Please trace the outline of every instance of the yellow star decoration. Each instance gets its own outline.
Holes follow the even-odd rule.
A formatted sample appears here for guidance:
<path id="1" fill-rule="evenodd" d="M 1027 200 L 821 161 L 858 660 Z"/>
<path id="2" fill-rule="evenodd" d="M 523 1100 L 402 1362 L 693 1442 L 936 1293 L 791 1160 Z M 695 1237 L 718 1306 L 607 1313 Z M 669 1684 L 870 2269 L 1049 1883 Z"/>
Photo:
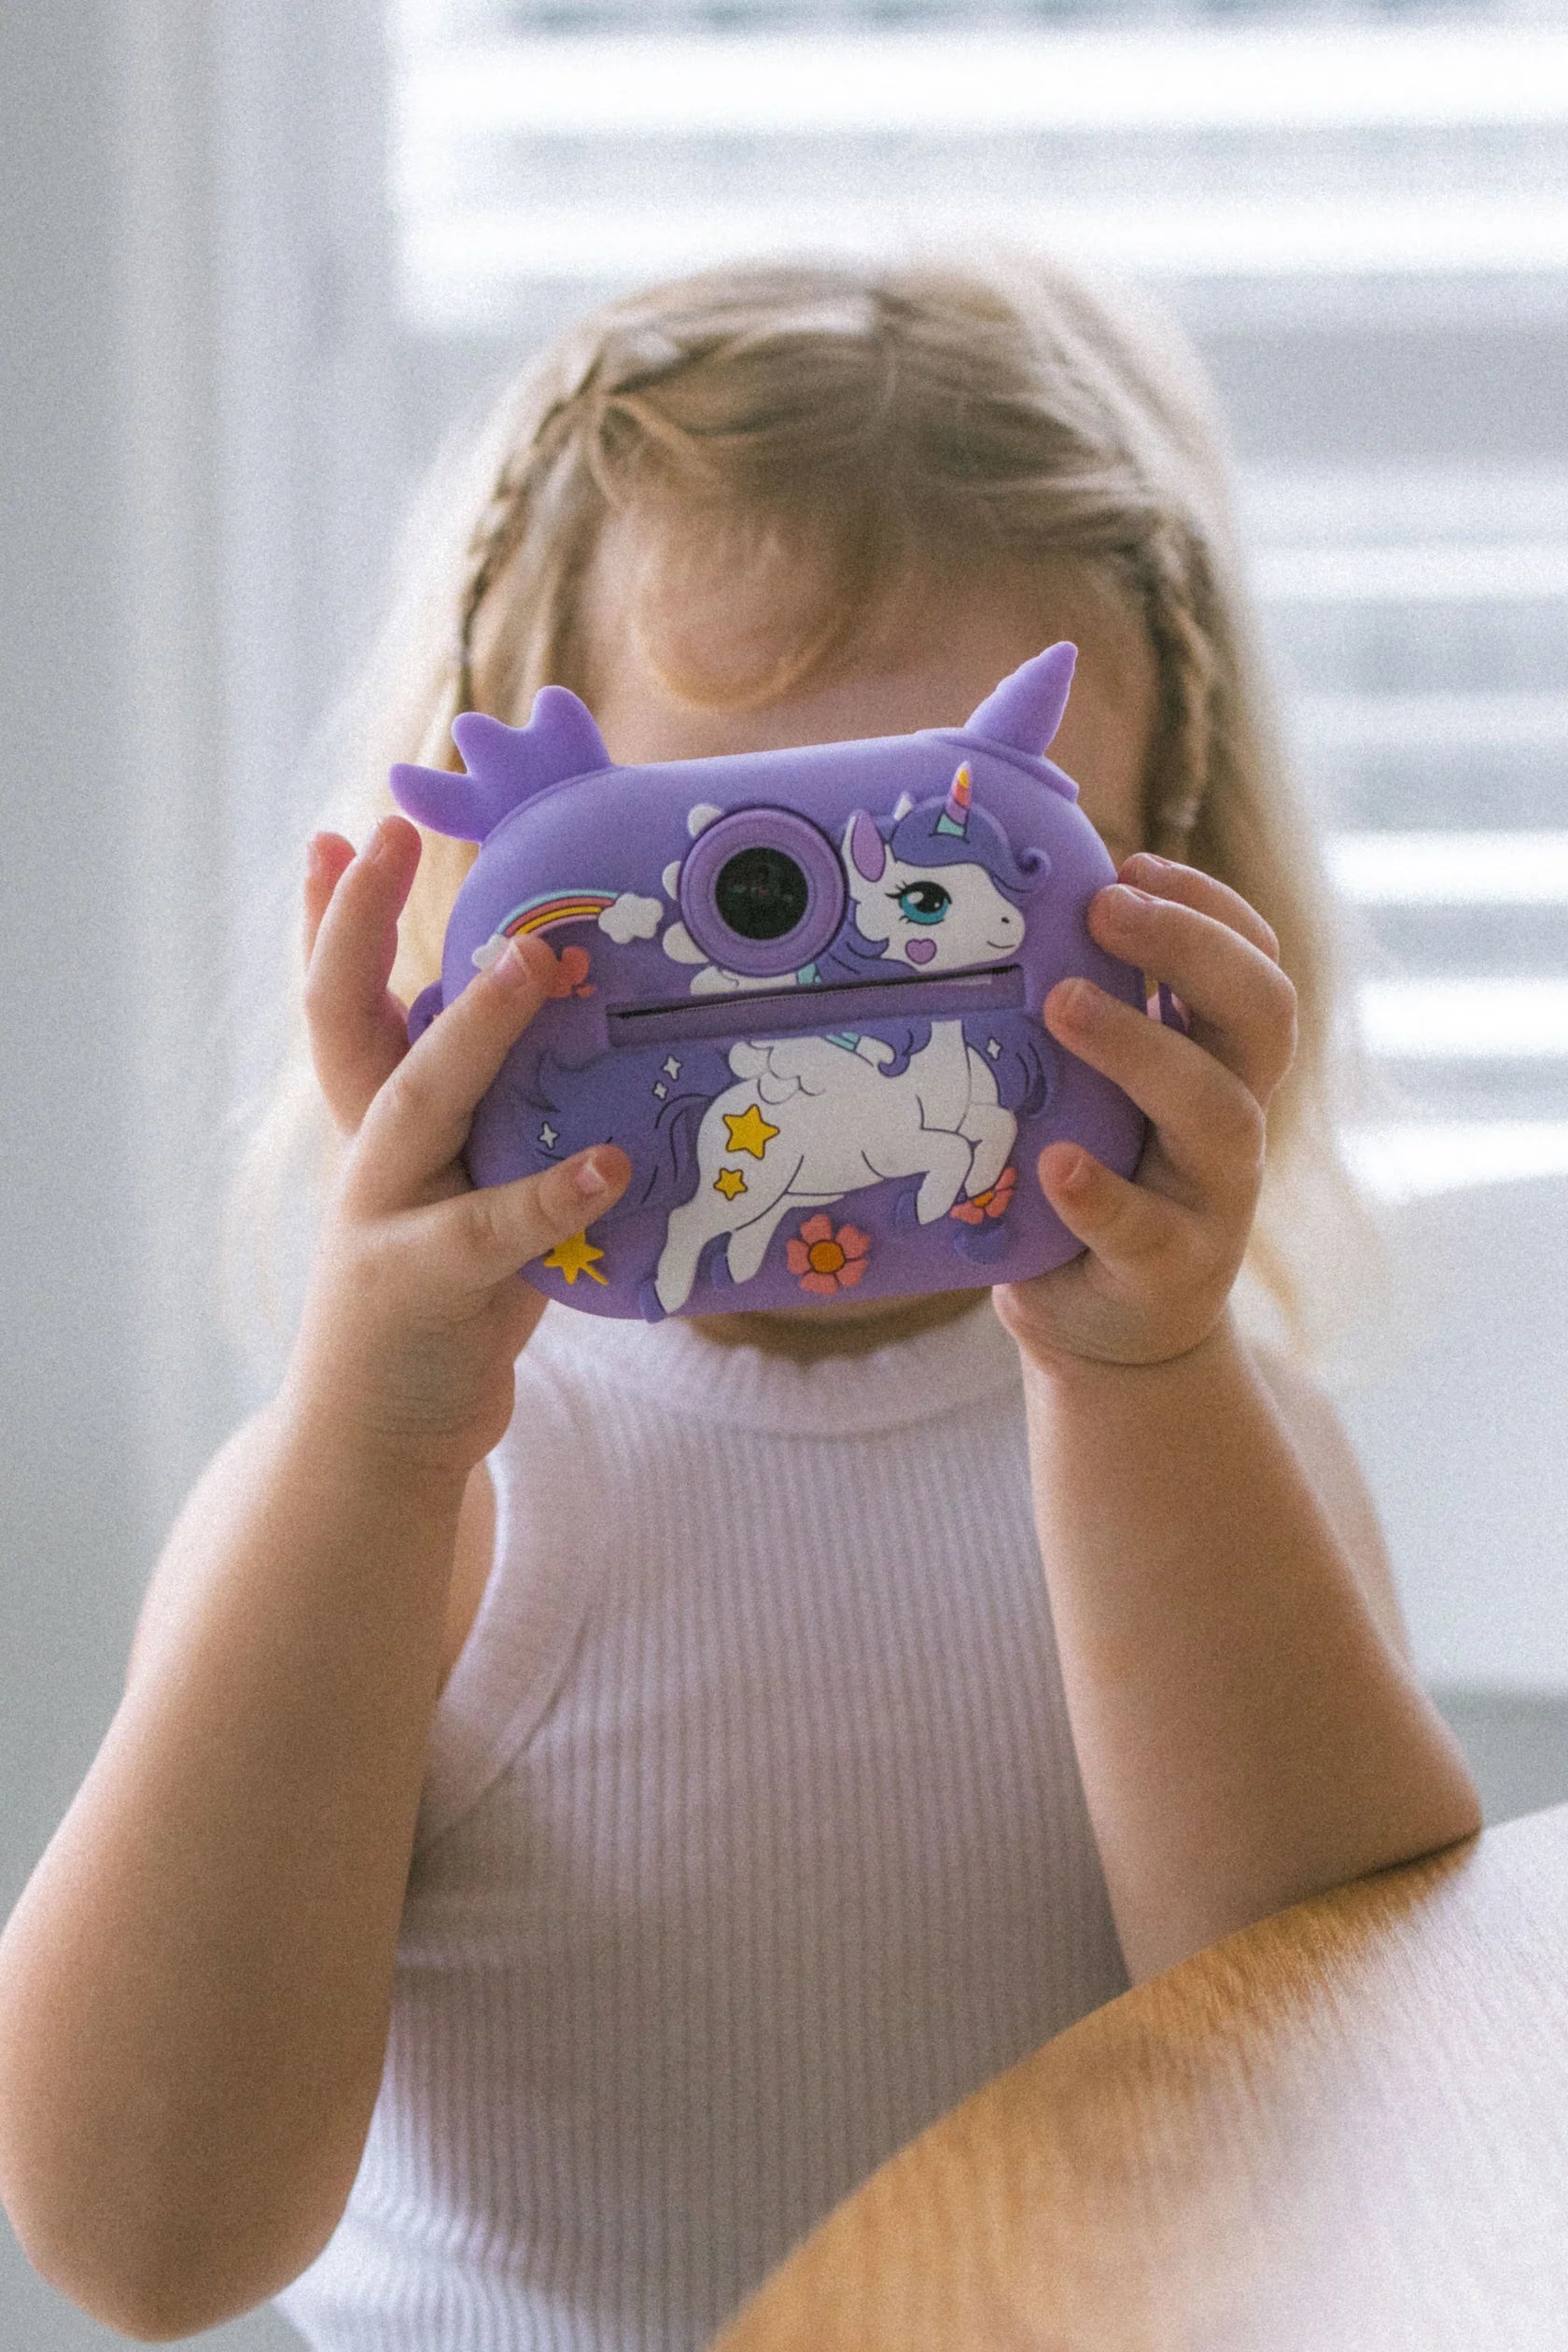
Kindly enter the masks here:
<path id="1" fill-rule="evenodd" d="M 558 1244 L 541 1259 L 544 1267 L 563 1272 L 568 1285 L 574 1285 L 579 1274 L 585 1272 L 601 1284 L 607 1284 L 609 1279 L 599 1272 L 594 1262 L 604 1257 L 604 1251 L 587 1241 L 585 1229 Z"/>
<path id="2" fill-rule="evenodd" d="M 765 1121 L 757 1104 L 751 1104 L 743 1114 L 722 1114 L 729 1137 L 727 1150 L 731 1153 L 746 1152 L 762 1160 L 768 1141 L 778 1134 L 780 1129 Z"/>
<path id="3" fill-rule="evenodd" d="M 725 1169 L 716 1177 L 713 1187 L 729 1200 L 748 1191 L 745 1176 L 738 1170 Z"/>

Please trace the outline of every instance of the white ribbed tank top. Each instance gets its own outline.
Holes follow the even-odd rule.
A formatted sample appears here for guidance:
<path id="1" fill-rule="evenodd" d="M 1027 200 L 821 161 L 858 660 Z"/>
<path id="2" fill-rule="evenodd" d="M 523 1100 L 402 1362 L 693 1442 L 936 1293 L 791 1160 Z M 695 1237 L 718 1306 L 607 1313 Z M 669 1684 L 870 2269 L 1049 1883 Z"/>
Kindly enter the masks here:
<path id="1" fill-rule="evenodd" d="M 339 2230 L 278 2304 L 318 2352 L 688 2352 L 706 2342 L 782 2255 L 883 2159 L 988 2079 L 1127 1984 L 1072 1751 L 1030 1504 L 1017 1355 L 986 1302 L 954 1323 L 872 1354 L 807 1367 L 710 1341 L 677 1319 L 652 1329 L 550 1309 L 519 1365 L 515 1416 L 491 1463 L 499 1502 L 496 1563 L 473 1629 L 438 1706 L 400 1936 L 385 2073 L 358 2175 Z"/>

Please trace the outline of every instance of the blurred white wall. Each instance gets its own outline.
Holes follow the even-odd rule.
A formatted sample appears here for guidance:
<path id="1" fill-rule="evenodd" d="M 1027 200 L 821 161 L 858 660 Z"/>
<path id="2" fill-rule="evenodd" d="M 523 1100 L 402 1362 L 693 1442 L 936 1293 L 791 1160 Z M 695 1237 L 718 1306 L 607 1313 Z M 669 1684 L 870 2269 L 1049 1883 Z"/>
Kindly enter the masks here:
<path id="1" fill-rule="evenodd" d="M 5 1145 L 0 1197 L 0 1589 L 7 1617 L 0 1719 L 0 1901 L 7 1911 L 87 1768 L 117 1701 L 133 1613 L 175 1489 L 231 1421 L 239 1385 L 209 1289 L 217 1133 L 226 1084 L 217 1042 L 227 974 L 219 342 L 217 39 L 222 10 L 205 0 L 54 0 L 0 15 L 0 165 L 7 188 L 0 251 L 0 507 L 7 518 L 0 591 L 0 668 L 6 718 L 0 798 L 0 1127 Z M 125 2340 L 87 2319 L 31 2273 L 7 2229 L 0 2228 L 0 2341 L 37 2352 L 80 2352 Z M 210 2340 L 252 2352 L 298 2341 L 265 2312 Z"/>
<path id="2" fill-rule="evenodd" d="M 118 324 L 122 185 L 112 147 L 110 9 L 79 0 L 52 13 L 11 10 L 4 17 L 0 150 L 8 188 L 0 245 L 6 545 L 0 581 L 0 665 L 6 718 L 0 868 L 4 1171 L 0 1185 L 0 1346 L 5 1379 L 0 1444 L 7 1656 L 28 1666 L 9 1680 L 1 1725 L 7 1820 L 41 1829 L 64 1799 L 91 1749 L 89 1723 L 119 1664 L 127 1565 L 141 1537 L 131 1383 L 134 1241 L 127 1211 L 133 1129 L 125 1043 L 134 1004 L 123 656 Z M 11 1852 L 7 1893 L 15 1893 L 21 1855 Z"/>

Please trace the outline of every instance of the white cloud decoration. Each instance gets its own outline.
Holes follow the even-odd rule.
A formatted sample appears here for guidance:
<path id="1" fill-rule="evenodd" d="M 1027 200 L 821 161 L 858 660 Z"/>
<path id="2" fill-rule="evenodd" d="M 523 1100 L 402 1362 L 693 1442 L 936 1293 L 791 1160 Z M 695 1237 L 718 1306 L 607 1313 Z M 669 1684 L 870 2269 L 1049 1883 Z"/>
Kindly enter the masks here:
<path id="1" fill-rule="evenodd" d="M 660 900 L 624 891 L 598 916 L 598 927 L 619 945 L 624 945 L 634 939 L 651 939 L 657 933 L 664 912 Z"/>

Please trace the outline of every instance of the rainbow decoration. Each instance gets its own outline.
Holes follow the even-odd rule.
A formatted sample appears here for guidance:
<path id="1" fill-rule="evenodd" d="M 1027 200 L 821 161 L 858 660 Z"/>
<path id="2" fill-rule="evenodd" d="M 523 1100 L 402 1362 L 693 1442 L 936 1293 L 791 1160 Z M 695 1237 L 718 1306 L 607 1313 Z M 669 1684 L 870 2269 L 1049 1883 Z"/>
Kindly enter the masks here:
<path id="1" fill-rule="evenodd" d="M 616 893 L 582 889 L 544 895 L 526 902 L 508 915 L 497 928 L 498 935 L 510 938 L 525 933 L 538 933 L 578 921 L 596 921 L 599 916 L 615 903 Z"/>

